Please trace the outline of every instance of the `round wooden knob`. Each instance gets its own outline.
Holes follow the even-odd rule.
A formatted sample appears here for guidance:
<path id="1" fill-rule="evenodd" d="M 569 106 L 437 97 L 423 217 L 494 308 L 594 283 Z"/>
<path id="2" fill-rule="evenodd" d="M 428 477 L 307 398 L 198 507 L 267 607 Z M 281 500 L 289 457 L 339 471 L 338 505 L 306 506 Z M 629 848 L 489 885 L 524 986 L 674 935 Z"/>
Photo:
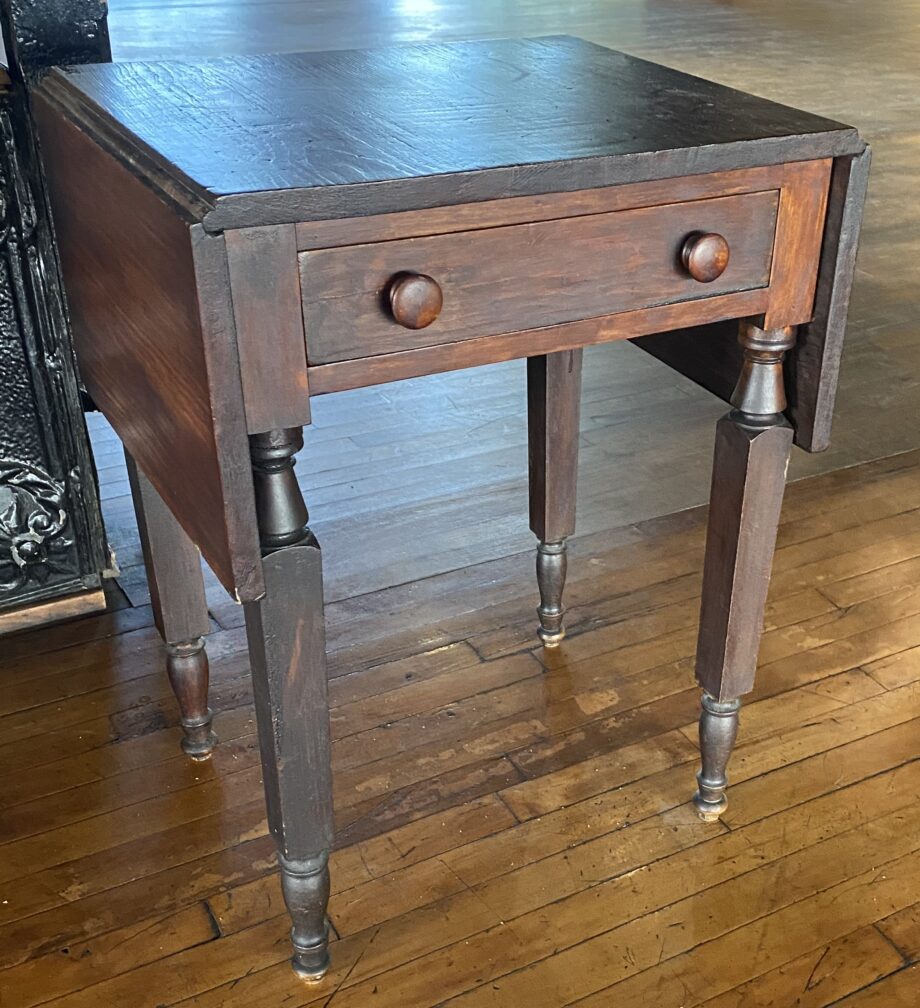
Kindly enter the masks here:
<path id="1" fill-rule="evenodd" d="M 412 273 L 402 273 L 393 278 L 388 289 L 390 310 L 396 322 L 407 328 L 415 330 L 425 328 L 435 321 L 443 307 L 443 296 L 439 284 L 430 276 Z"/>
<path id="2" fill-rule="evenodd" d="M 710 283 L 723 274 L 729 262 L 730 254 L 729 244 L 723 236 L 716 233 L 694 233 L 687 237 L 682 247 L 681 258 L 683 265 L 692 278 L 702 283 Z"/>

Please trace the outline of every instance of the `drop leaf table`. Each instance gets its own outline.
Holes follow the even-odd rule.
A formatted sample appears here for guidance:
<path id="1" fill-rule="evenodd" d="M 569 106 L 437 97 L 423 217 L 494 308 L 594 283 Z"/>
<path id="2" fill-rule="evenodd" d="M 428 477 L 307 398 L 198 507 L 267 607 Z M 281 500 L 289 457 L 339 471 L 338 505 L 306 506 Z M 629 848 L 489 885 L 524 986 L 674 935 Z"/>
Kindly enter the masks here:
<path id="1" fill-rule="evenodd" d="M 539 634 L 546 648 L 562 640 L 567 539 L 574 531 L 581 356 L 584 346 L 627 338 L 731 402 L 717 429 L 697 660 L 702 699 L 697 807 L 704 820 L 721 814 L 741 697 L 752 688 L 788 457 L 793 440 L 808 451 L 826 448 L 868 169 L 868 150 L 854 129 L 572 38 L 554 37 L 213 60 L 97 65 L 50 71 L 33 93 L 82 378 L 126 446 L 154 607 L 191 757 L 206 758 L 215 742 L 207 700 L 206 607 L 197 551 L 245 610 L 269 823 L 277 843 L 297 974 L 316 979 L 328 969 L 326 909 L 333 833 L 321 557 L 292 468 L 315 395 L 515 358 L 527 358 L 531 526 L 538 540 Z"/>

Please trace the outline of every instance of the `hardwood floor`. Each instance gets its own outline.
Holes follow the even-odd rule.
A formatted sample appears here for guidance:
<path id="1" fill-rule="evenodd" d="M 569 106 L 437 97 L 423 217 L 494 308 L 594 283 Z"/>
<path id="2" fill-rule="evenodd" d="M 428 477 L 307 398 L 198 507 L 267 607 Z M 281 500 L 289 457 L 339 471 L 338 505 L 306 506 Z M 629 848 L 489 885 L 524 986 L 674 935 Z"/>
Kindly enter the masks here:
<path id="1" fill-rule="evenodd" d="M 345 576 L 329 609 L 338 848 L 333 857 L 333 971 L 320 987 L 303 986 L 288 971 L 287 927 L 264 818 L 242 630 L 225 613 L 209 639 L 220 744 L 210 764 L 192 764 L 179 753 L 177 717 L 147 605 L 139 604 L 4 641 L 0 759 L 5 772 L 0 857 L 0 960 L 4 1006 L 380 1006 L 731 1006 L 913 1005 L 920 946 L 920 588 L 920 451 L 794 483 L 785 506 L 757 691 L 744 710 L 728 811 L 715 826 L 698 822 L 689 803 L 697 753 L 691 667 L 705 511 L 701 508 L 578 537 L 572 542 L 570 636 L 557 653 L 536 648 L 531 553 L 513 553 L 428 578 L 347 597 Z"/>
<path id="2" fill-rule="evenodd" d="M 726 816 L 703 826 L 689 807 L 697 756 L 692 668 L 705 511 L 696 507 L 708 490 L 713 424 L 725 407 L 629 345 L 590 349 L 586 355 L 577 536 L 571 541 L 569 638 L 555 654 L 536 647 L 532 537 L 527 529 L 524 370 L 520 362 L 318 399 L 298 471 L 326 557 L 338 847 L 333 857 L 333 971 L 320 987 L 303 986 L 289 973 L 287 926 L 264 816 L 241 613 L 209 576 L 213 697 L 220 743 L 210 764 L 192 764 L 180 753 L 178 720 L 152 621 L 119 443 L 98 415 L 91 418 L 108 530 L 123 570 L 110 612 L 0 641 L 0 1006 L 174 1008 L 432 1008 L 436 1006 L 805 1008 L 915 1005 L 920 957 L 920 450 L 841 469 L 915 446 L 920 384 L 920 340 L 915 320 L 917 0 L 899 0 L 880 11 L 852 0 L 794 3 L 488 0 L 265 0 L 112 0 L 112 38 L 117 59 L 376 44 L 397 40 L 569 32 L 856 123 L 877 151 L 833 449 L 821 456 L 795 455 L 787 493 L 757 691 L 744 709 Z"/>

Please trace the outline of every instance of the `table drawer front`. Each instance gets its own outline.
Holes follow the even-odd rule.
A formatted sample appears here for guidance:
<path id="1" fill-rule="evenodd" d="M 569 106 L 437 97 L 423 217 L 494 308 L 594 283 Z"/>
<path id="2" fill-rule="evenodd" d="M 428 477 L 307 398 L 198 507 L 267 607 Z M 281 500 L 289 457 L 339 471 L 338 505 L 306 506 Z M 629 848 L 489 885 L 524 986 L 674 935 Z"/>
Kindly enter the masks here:
<path id="1" fill-rule="evenodd" d="M 765 287 L 769 284 L 779 191 L 767 191 L 494 228 L 311 251 L 299 255 L 308 359 L 311 366 L 581 320 L 632 310 Z M 394 320 L 387 297 L 394 278 L 409 273 L 429 275 L 438 285 L 444 302 L 435 320 L 424 328 L 410 329 Z M 691 276 L 681 262 L 681 246 L 693 232 L 716 232 L 728 241 L 730 256 L 727 268 L 717 279 L 703 284 Z"/>

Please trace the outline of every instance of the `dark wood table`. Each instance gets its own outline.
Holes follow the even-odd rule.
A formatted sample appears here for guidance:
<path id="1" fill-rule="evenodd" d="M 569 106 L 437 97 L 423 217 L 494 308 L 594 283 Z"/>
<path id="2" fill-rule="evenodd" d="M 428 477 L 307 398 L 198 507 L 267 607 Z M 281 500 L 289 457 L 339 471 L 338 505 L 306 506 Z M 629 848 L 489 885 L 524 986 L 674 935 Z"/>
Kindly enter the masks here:
<path id="1" fill-rule="evenodd" d="M 702 698 L 697 808 L 705 820 L 725 809 L 726 767 L 737 730 L 740 698 L 752 689 L 787 462 L 793 440 L 808 451 L 826 448 L 870 155 L 854 129 L 571 38 L 556 37 L 174 63 L 102 65 L 51 72 L 33 92 L 83 380 L 126 445 L 153 601 L 191 757 L 206 758 L 215 743 L 207 701 L 206 606 L 197 551 L 245 609 L 270 828 L 278 843 L 283 891 L 293 922 L 294 969 L 305 978 L 320 977 L 328 967 L 326 912 L 333 831 L 320 550 L 292 470 L 314 395 L 513 358 L 527 358 L 531 527 L 538 538 L 539 634 L 547 648 L 562 641 L 567 539 L 574 531 L 582 347 L 628 338 L 731 402 L 717 429 L 697 662 Z"/>

